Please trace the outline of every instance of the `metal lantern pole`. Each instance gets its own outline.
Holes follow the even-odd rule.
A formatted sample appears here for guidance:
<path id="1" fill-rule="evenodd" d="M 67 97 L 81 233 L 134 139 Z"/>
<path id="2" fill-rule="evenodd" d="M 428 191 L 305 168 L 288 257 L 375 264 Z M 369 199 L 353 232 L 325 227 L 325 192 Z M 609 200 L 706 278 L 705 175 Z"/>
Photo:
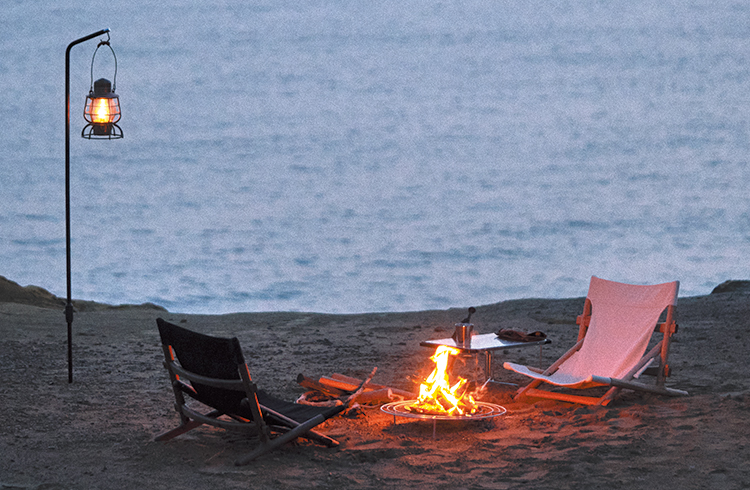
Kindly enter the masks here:
<path id="1" fill-rule="evenodd" d="M 65 308 L 65 315 L 67 323 L 67 346 L 68 368 L 68 382 L 72 384 L 73 378 L 72 349 L 72 325 L 74 313 L 72 301 L 71 278 L 71 255 L 70 210 L 70 80 L 70 52 L 72 47 L 83 42 L 107 33 L 111 30 L 107 28 L 78 39 L 70 43 L 66 49 L 65 70 L 66 121 L 65 136 L 65 201 L 66 211 L 66 261 L 67 283 L 67 300 Z"/>

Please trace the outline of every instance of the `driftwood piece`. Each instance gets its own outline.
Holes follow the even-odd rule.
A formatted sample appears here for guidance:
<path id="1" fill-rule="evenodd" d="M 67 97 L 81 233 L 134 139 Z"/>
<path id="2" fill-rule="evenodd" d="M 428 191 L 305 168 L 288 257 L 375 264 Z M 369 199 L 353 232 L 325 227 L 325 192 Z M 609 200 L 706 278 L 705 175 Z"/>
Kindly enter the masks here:
<path id="1" fill-rule="evenodd" d="M 407 399 L 416 399 L 416 394 L 407 391 L 378 384 L 369 383 L 377 369 L 376 367 L 366 380 L 356 378 L 338 373 L 334 373 L 329 376 L 322 376 L 317 381 L 299 373 L 297 383 L 311 391 L 302 395 L 298 400 L 299 403 L 328 406 L 332 406 L 340 404 L 342 400 L 352 403 L 355 398 L 357 403 L 372 405 Z M 328 400 L 319 398 L 321 394 L 329 398 Z"/>
<path id="2" fill-rule="evenodd" d="M 331 388 L 340 390 L 346 392 L 352 392 L 357 389 L 357 388 L 361 382 L 361 380 L 355 383 L 343 381 L 324 376 L 324 377 L 319 378 L 318 382 L 322 385 Z M 369 386 L 364 390 L 370 391 L 373 389 Z"/>
<path id="3" fill-rule="evenodd" d="M 335 373 L 328 377 L 321 377 L 319 382 L 325 386 L 334 387 L 338 389 L 351 390 L 355 389 L 362 380 Z M 393 395 L 397 395 L 406 399 L 412 399 L 417 398 L 415 394 L 401 389 L 379 385 L 367 385 L 373 388 L 373 390 L 386 389 L 390 389 Z"/>
<path id="4" fill-rule="evenodd" d="M 382 388 L 380 389 L 366 392 L 358 397 L 357 401 L 362 404 L 369 404 L 373 405 L 392 402 L 393 401 L 401 401 L 407 398 L 398 394 L 394 394 L 391 388 Z M 414 398 L 411 395 L 409 399 Z"/>
<path id="5" fill-rule="evenodd" d="M 361 382 L 353 391 L 346 391 L 345 396 L 334 397 L 330 393 L 333 391 L 342 391 L 333 387 L 329 387 L 310 379 L 299 373 L 297 381 L 301 385 L 315 390 L 304 394 L 296 400 L 297 403 L 318 406 L 335 406 L 346 405 L 348 410 L 356 408 L 355 402 L 362 396 L 368 384 L 374 376 L 377 370 L 376 366 L 367 378 Z M 326 397 L 333 397 L 328 399 L 321 399 L 321 394 Z M 372 400 L 372 397 L 367 398 Z"/>
<path id="6" fill-rule="evenodd" d="M 372 379 L 377 371 L 377 367 L 374 367 L 369 376 L 363 381 L 361 383 L 354 392 L 350 396 L 346 398 L 345 403 L 349 405 L 353 404 L 358 397 L 362 394 L 368 384 Z"/>
<path id="7" fill-rule="evenodd" d="M 332 386 L 328 386 L 305 376 L 303 374 L 299 374 L 297 378 L 297 383 L 301 386 L 308 389 L 322 392 L 323 393 L 332 397 L 339 397 L 349 395 L 358 387 L 354 386 L 351 390 L 343 390 Z"/>
<path id="8" fill-rule="evenodd" d="M 314 406 L 320 406 L 329 407 L 340 406 L 344 404 L 340 399 L 336 398 L 329 398 L 325 399 L 321 398 L 320 392 L 316 391 L 311 391 L 305 393 L 298 397 L 295 403 Z"/>
<path id="9" fill-rule="evenodd" d="M 335 380 L 351 384 L 358 385 L 362 382 L 360 379 L 338 373 L 332 373 L 329 377 L 322 377 L 322 378 Z M 383 389 L 389 387 L 379 384 L 369 383 L 367 386 L 368 389 L 375 390 Z"/>
<path id="10" fill-rule="evenodd" d="M 394 394 L 390 388 L 382 388 L 377 390 L 365 391 L 356 398 L 356 402 L 360 404 L 374 405 L 396 401 L 402 401 L 404 397 Z M 326 406 L 330 407 L 343 405 L 341 398 L 334 398 L 315 390 L 300 395 L 295 403 L 317 406 Z"/>
<path id="11" fill-rule="evenodd" d="M 340 374 L 335 373 L 330 376 L 338 382 L 336 385 L 344 389 L 349 385 L 353 390 L 359 383 L 363 382 L 361 380 Z M 373 390 L 388 388 L 395 395 L 401 396 L 405 399 L 410 400 L 417 397 L 414 393 L 389 386 L 377 385 L 367 385 L 373 387 Z M 328 387 L 328 382 L 325 378 L 321 378 L 319 381 Z"/>

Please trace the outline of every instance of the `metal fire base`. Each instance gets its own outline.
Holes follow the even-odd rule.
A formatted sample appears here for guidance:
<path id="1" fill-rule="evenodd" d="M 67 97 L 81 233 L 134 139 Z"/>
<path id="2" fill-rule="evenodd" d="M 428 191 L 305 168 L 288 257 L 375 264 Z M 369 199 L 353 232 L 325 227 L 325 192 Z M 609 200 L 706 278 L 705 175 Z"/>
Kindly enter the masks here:
<path id="1" fill-rule="evenodd" d="M 438 420 L 465 422 L 493 418 L 504 414 L 508 411 L 502 406 L 485 402 L 475 402 L 478 408 L 476 413 L 469 415 L 452 416 L 436 414 L 423 414 L 410 412 L 406 407 L 418 402 L 416 400 L 406 400 L 402 401 L 387 403 L 380 408 L 385 413 L 393 416 L 393 423 L 396 424 L 396 416 L 424 420 L 431 420 L 433 423 L 433 439 L 436 439 L 436 424 Z"/>

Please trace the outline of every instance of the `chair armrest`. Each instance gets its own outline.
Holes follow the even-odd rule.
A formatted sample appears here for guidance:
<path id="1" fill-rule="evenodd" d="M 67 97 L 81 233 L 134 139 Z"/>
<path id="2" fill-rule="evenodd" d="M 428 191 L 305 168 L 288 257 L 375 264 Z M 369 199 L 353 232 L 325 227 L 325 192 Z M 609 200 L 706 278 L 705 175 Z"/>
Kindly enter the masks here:
<path id="1" fill-rule="evenodd" d="M 199 375 L 186 370 L 180 366 L 173 362 L 170 362 L 170 369 L 181 378 L 187 379 L 192 383 L 197 383 L 211 387 L 244 392 L 245 388 L 241 379 L 231 380 L 211 378 Z"/>

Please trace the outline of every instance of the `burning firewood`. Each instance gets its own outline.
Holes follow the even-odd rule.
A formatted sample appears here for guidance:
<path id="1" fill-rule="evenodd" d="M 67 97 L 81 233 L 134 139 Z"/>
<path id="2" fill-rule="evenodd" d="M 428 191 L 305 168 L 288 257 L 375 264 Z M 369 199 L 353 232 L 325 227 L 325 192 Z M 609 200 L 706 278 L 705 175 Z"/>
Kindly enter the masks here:
<path id="1" fill-rule="evenodd" d="M 420 392 L 417 400 L 405 408 L 413 413 L 438 415 L 459 416 L 469 416 L 477 411 L 477 405 L 472 395 L 476 385 L 461 377 L 451 385 L 449 377 L 451 356 L 455 356 L 461 351 L 445 346 L 440 346 L 431 358 L 435 364 L 435 368 L 420 386 Z"/>

